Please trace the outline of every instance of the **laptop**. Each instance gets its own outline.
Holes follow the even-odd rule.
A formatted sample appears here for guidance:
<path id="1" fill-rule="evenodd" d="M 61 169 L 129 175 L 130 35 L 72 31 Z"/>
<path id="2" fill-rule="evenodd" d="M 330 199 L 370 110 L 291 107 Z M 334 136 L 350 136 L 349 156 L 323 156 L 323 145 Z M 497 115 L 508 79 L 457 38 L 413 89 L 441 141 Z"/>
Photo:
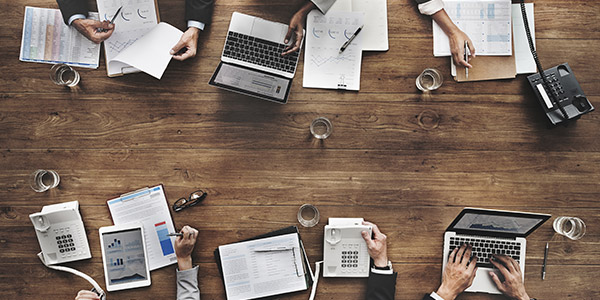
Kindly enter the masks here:
<path id="1" fill-rule="evenodd" d="M 482 292 L 494 294 L 501 294 L 489 275 L 492 270 L 501 276 L 499 271 L 489 262 L 493 254 L 503 254 L 511 257 L 517 261 L 524 278 L 525 270 L 526 244 L 526 237 L 551 217 L 552 215 L 531 213 L 471 208 L 464 208 L 447 229 L 444 236 L 443 272 L 446 266 L 451 251 L 465 243 L 473 246 L 473 256 L 477 256 L 477 273 L 472 285 L 464 291 L 471 292 Z"/>
<path id="2" fill-rule="evenodd" d="M 233 12 L 220 62 L 209 82 L 209 84 L 223 89 L 282 104 L 286 104 L 299 59 L 299 50 L 285 56 L 280 56 L 293 40 L 284 45 L 284 41 L 289 25 L 270 21 L 237 12 Z"/>

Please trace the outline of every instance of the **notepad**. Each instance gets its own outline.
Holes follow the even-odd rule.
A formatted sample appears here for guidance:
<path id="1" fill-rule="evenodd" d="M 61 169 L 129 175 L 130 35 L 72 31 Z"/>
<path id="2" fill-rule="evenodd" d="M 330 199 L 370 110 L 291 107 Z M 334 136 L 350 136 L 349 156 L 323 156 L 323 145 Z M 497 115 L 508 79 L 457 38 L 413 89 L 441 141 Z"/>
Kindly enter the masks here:
<path id="1" fill-rule="evenodd" d="M 229 300 L 253 299 L 304 290 L 308 289 L 308 281 L 303 262 L 304 256 L 298 233 L 294 232 L 265 237 L 221 246 L 215 251 L 223 277 L 227 298 Z"/>

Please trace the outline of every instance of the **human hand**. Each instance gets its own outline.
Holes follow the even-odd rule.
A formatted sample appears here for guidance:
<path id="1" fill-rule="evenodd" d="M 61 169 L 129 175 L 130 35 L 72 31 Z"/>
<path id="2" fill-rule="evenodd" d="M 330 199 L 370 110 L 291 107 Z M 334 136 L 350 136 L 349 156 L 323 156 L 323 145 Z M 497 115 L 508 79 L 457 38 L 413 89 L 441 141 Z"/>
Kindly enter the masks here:
<path id="1" fill-rule="evenodd" d="M 489 273 L 499 290 L 507 296 L 513 299 L 520 300 L 528 300 L 530 299 L 526 291 L 523 283 L 521 270 L 518 263 L 513 258 L 502 255 L 494 255 L 492 260 L 489 261 L 500 271 L 504 278 L 504 282 L 501 282 L 497 274 L 491 271 Z"/>
<path id="2" fill-rule="evenodd" d="M 75 299 L 76 300 L 100 300 L 100 297 L 94 292 L 87 290 L 80 290 L 77 295 Z"/>
<path id="3" fill-rule="evenodd" d="M 187 225 L 182 228 L 180 232 L 183 233 L 183 236 L 178 236 L 175 241 L 175 252 L 177 257 L 179 269 L 180 270 L 192 269 L 192 260 L 191 255 L 195 245 L 198 232 L 197 230 Z"/>
<path id="4" fill-rule="evenodd" d="M 75 19 L 71 24 L 82 34 L 91 41 L 95 43 L 100 43 L 110 37 L 115 29 L 115 25 L 106 20 L 101 22 L 97 20 L 89 19 Z M 106 30 L 98 32 L 98 28 Z"/>
<path id="5" fill-rule="evenodd" d="M 286 47 L 281 56 L 287 55 L 294 52 L 299 50 L 302 43 L 304 32 L 304 23 L 307 15 L 312 9 L 316 8 L 313 2 L 307 2 L 301 9 L 292 16 L 284 42 L 286 44 L 292 39 L 292 35 L 294 42 L 287 47 Z"/>
<path id="6" fill-rule="evenodd" d="M 449 35 L 450 47 L 453 59 L 456 65 L 470 68 L 473 66 L 465 60 L 465 51 L 464 47 L 465 41 L 467 41 L 470 52 L 469 60 L 475 57 L 475 49 L 473 44 L 471 40 L 464 32 L 457 28 Z"/>
<path id="7" fill-rule="evenodd" d="M 387 246 L 386 242 L 388 237 L 380 231 L 377 225 L 369 222 L 364 222 L 361 224 L 372 226 L 373 240 L 370 234 L 366 231 L 362 231 L 361 234 L 367 245 L 369 255 L 374 261 L 374 265 L 378 267 L 386 267 L 388 264 L 387 250 Z"/>
<path id="8" fill-rule="evenodd" d="M 472 284 L 476 274 L 477 269 L 476 264 L 477 259 L 475 256 L 469 261 L 472 251 L 472 246 L 464 244 L 459 248 L 454 248 L 449 257 L 442 279 L 442 283 L 436 293 L 446 300 L 453 300 L 455 298 Z"/>
<path id="9" fill-rule="evenodd" d="M 182 61 L 195 56 L 197 51 L 197 42 L 199 34 L 200 29 L 193 27 L 189 27 L 184 33 L 181 37 L 178 43 L 170 50 L 170 54 L 174 56 L 172 57 L 177 60 Z"/>

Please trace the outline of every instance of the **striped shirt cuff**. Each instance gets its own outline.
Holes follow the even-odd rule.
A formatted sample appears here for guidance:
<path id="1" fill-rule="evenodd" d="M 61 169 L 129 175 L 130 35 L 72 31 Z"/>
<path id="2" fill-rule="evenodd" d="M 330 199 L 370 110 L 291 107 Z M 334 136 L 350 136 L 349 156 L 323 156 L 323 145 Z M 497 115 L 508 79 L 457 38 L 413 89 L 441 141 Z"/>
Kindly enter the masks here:
<path id="1" fill-rule="evenodd" d="M 430 15 L 432 15 L 441 10 L 444 8 L 444 4 L 443 4 L 442 0 L 431 0 L 429 1 L 418 5 L 419 10 L 421 14 Z"/>

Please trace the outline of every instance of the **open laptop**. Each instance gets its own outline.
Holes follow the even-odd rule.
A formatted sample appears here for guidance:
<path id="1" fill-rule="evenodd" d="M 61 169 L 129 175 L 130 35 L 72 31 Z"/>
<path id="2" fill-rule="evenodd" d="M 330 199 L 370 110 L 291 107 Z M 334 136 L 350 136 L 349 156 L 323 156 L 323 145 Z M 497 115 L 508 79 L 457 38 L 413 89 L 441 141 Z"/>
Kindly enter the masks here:
<path id="1" fill-rule="evenodd" d="M 501 276 L 499 271 L 489 262 L 493 254 L 504 254 L 513 258 L 518 261 L 523 277 L 525 273 L 526 237 L 550 218 L 550 215 L 542 214 L 472 208 L 464 208 L 447 229 L 444 236 L 443 272 L 446 266 L 450 253 L 454 248 L 459 247 L 463 244 L 469 244 L 473 246 L 473 256 L 477 256 L 477 273 L 472 285 L 465 291 L 470 292 L 482 292 L 496 294 L 501 294 L 487 272 L 493 270 Z"/>
<path id="2" fill-rule="evenodd" d="M 221 88 L 262 99 L 284 104 L 288 98 L 299 57 L 299 50 L 285 56 L 280 56 L 293 40 L 284 45 L 284 41 L 289 25 L 273 22 L 237 12 L 233 12 L 220 63 L 208 84 Z"/>

